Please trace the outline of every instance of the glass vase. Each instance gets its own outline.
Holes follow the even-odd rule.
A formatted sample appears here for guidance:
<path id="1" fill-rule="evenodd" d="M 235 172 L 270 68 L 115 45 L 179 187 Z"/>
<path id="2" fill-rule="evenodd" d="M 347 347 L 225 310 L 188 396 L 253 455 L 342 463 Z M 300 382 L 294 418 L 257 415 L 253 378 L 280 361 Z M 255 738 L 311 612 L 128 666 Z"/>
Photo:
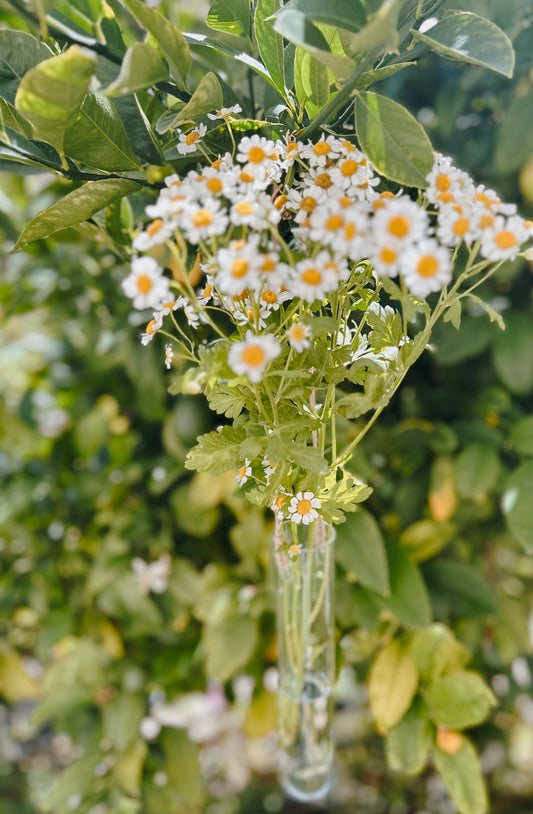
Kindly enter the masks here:
<path id="1" fill-rule="evenodd" d="M 335 652 L 333 604 L 335 530 L 319 518 L 308 525 L 285 522 L 277 522 L 274 539 L 277 580 L 277 615 L 279 683 L 278 692 L 279 771 L 282 788 L 294 799 L 306 802 L 322 799 L 332 787 L 334 751 L 332 732 L 333 699 L 332 692 L 335 679 Z"/>

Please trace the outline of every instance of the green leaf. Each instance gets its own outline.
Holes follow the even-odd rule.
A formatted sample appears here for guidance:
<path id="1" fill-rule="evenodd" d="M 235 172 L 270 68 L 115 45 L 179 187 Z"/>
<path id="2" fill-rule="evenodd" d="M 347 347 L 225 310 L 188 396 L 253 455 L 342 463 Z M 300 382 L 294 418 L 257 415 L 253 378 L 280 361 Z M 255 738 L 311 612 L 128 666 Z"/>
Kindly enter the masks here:
<path id="1" fill-rule="evenodd" d="M 457 331 L 460 328 L 462 312 L 462 301 L 458 298 L 448 307 L 443 316 L 443 322 L 450 322 Z"/>
<path id="2" fill-rule="evenodd" d="M 129 48 L 124 56 L 119 74 L 115 80 L 101 92 L 110 97 L 130 94 L 168 79 L 168 69 L 166 64 L 155 49 L 147 42 L 136 42 Z"/>
<path id="3" fill-rule="evenodd" d="M 438 678 L 428 687 L 425 693 L 425 698 L 431 719 L 438 725 L 457 730 L 475 726 L 483 722 L 489 714 L 491 709 L 497 703 L 493 693 L 479 674 L 473 672 L 461 670 Z"/>
<path id="4" fill-rule="evenodd" d="M 513 312 L 506 316 L 506 330 L 495 337 L 493 348 L 493 360 L 496 371 L 501 381 L 513 393 L 520 395 L 527 395 L 533 389 L 533 324 L 528 313 L 523 312 Z"/>
<path id="5" fill-rule="evenodd" d="M 413 699 L 417 689 L 419 676 L 416 666 L 408 652 L 398 640 L 394 640 L 382 649 L 372 664 L 369 675 L 368 688 L 370 705 L 376 721 L 380 728 L 386 731 L 396 726 L 401 720 L 411 705 Z"/>
<path id="6" fill-rule="evenodd" d="M 294 72 L 295 78 L 295 90 L 298 101 L 305 106 L 309 115 L 312 119 L 329 100 L 330 90 L 327 67 L 319 62 L 307 51 L 300 47 L 296 47 L 295 54 Z"/>
<path id="7" fill-rule="evenodd" d="M 114 781 L 125 791 L 131 796 L 138 797 L 140 792 L 141 781 L 144 763 L 148 753 L 148 746 L 144 740 L 138 739 L 124 750 L 118 757 L 113 766 L 112 773 Z"/>
<path id="8" fill-rule="evenodd" d="M 224 682 L 247 665 L 255 650 L 257 643 L 257 623 L 254 619 L 247 617 L 232 617 L 215 624 L 206 624 L 203 631 L 202 640 L 205 653 L 205 667 L 206 675 Z"/>
<path id="9" fill-rule="evenodd" d="M 476 499 L 485 495 L 495 488 L 500 471 L 500 462 L 498 452 L 490 447 L 477 443 L 466 446 L 457 457 L 455 461 L 455 481 L 458 494 L 464 498 Z"/>
<path id="10" fill-rule="evenodd" d="M 276 18 L 273 28 L 278 33 L 296 45 L 311 53 L 318 61 L 330 68 L 337 79 L 341 80 L 347 78 L 355 69 L 355 62 L 348 57 L 332 53 L 328 47 L 328 43 L 318 28 L 312 24 L 304 14 L 294 9 L 289 9 Z"/>
<path id="11" fill-rule="evenodd" d="M 32 127 L 16 110 L 14 106 L 10 104 L 2 98 L 0 98 L 0 135 L 9 142 L 9 137 L 6 132 L 6 128 L 10 129 L 28 139 L 31 139 L 32 131 Z"/>
<path id="12" fill-rule="evenodd" d="M 22 78 L 28 71 L 39 63 L 51 57 L 52 53 L 48 47 L 34 37 L 22 31 L 17 31 L 9 29 L 0 30 L 0 94 L 9 104 L 14 104 L 17 89 Z"/>
<path id="13" fill-rule="evenodd" d="M 419 670 L 421 681 L 426 684 L 431 683 L 445 671 L 462 668 L 469 657 L 465 647 L 456 640 L 451 630 L 443 624 L 436 623 L 426 629 L 415 634 L 411 639 L 410 652 Z"/>
<path id="14" fill-rule="evenodd" d="M 419 629 L 427 627 L 431 622 L 432 617 L 430 601 L 425 584 L 418 567 L 413 564 L 401 546 L 389 542 L 387 546 L 387 552 L 390 581 L 390 597 L 384 597 L 376 593 L 372 593 L 372 599 L 381 608 L 390 611 L 398 620 L 401 624 L 410 629 Z"/>
<path id="15" fill-rule="evenodd" d="M 134 153 L 123 123 L 111 100 L 99 94 L 88 93 L 74 122 L 66 130 L 64 140 L 65 152 L 77 162 L 103 170 L 118 172 L 140 168 L 140 160 Z"/>
<path id="16" fill-rule="evenodd" d="M 342 42 L 347 54 L 352 55 L 361 55 L 375 50 L 384 51 L 392 51 L 397 50 L 399 40 L 397 27 L 398 23 L 398 18 L 401 8 L 404 4 L 403 0 L 383 0 L 374 16 L 365 26 L 355 33 L 342 36 Z"/>
<path id="17" fill-rule="evenodd" d="M 512 533 L 528 552 L 533 553 L 533 503 L 531 499 L 533 488 L 533 465 L 530 461 L 526 461 L 514 470 L 508 478 L 502 500 L 502 507 L 507 525 Z"/>
<path id="18" fill-rule="evenodd" d="M 365 72 L 361 75 L 356 84 L 356 88 L 363 90 L 365 90 L 370 86 L 389 77 L 406 68 L 417 65 L 416 61 L 406 62 L 396 63 L 392 65 Z"/>
<path id="19" fill-rule="evenodd" d="M 180 87 L 186 88 L 186 79 L 191 70 L 192 60 L 188 44 L 183 34 L 162 14 L 157 10 L 148 6 L 141 0 L 123 0 L 123 4 L 145 29 L 151 33 L 156 40 L 170 68 L 170 73 Z"/>
<path id="20" fill-rule="evenodd" d="M 91 78 L 96 68 L 97 57 L 87 50 L 75 45 L 59 55 L 41 62 L 23 76 L 16 95 L 15 104 L 17 111 L 32 124 L 36 138 L 49 143 L 64 157 L 64 139 L 67 128 L 76 115 L 88 90 Z"/>
<path id="21" fill-rule="evenodd" d="M 229 418 L 237 418 L 245 408 L 247 403 L 247 399 L 241 395 L 239 391 L 234 388 L 226 387 L 222 384 L 219 384 L 214 392 L 205 392 L 207 397 L 210 409 L 219 414 L 225 415 Z"/>
<path id="22" fill-rule="evenodd" d="M 326 3 L 322 0 L 291 0 L 283 6 L 281 11 L 277 16 L 282 17 L 291 10 L 297 11 L 315 22 L 332 26 L 354 32 L 359 31 L 366 23 L 366 14 L 365 9 L 360 0 L 351 0 L 347 2 L 343 0 L 330 0 Z"/>
<path id="23" fill-rule="evenodd" d="M 460 749 L 453 755 L 445 753 L 435 746 L 433 756 L 436 767 L 451 797 L 461 814 L 486 814 L 488 807 L 487 795 L 477 754 L 472 744 L 467 738 L 463 737 L 463 743 Z"/>
<path id="24" fill-rule="evenodd" d="M 187 33 L 185 36 L 187 42 L 192 45 L 198 47 L 213 50 L 241 63 L 251 69 L 272 86 L 275 90 L 279 92 L 277 87 L 270 74 L 262 63 L 245 52 L 240 51 L 217 40 L 210 38 L 203 34 Z"/>
<path id="25" fill-rule="evenodd" d="M 189 102 L 178 111 L 170 126 L 171 128 L 184 121 L 197 119 L 202 116 L 211 111 L 218 110 L 223 105 L 223 96 L 220 84 L 215 74 L 210 71 L 202 77 Z"/>
<path id="26" fill-rule="evenodd" d="M 384 596 L 390 595 L 390 589 L 387 557 L 384 541 L 379 525 L 371 514 L 362 507 L 358 507 L 357 511 L 347 517 L 345 522 L 337 527 L 336 558 L 346 571 L 354 572 L 359 582 L 369 588 Z"/>
<path id="27" fill-rule="evenodd" d="M 222 474 L 227 471 L 240 466 L 243 462 L 240 450 L 242 444 L 246 438 L 246 433 L 244 429 L 230 426 L 225 426 L 216 431 L 199 436 L 197 445 L 191 449 L 187 455 L 185 463 L 186 468 L 198 471 L 209 471 L 213 474 Z"/>
<path id="28" fill-rule="evenodd" d="M 56 814 L 68 811 L 68 802 L 73 796 L 86 793 L 91 785 L 95 769 L 102 759 L 102 753 L 100 749 L 93 747 L 86 749 L 82 757 L 73 761 L 53 784 L 41 803 L 42 810 L 48 814 Z"/>
<path id="29" fill-rule="evenodd" d="M 199 805 L 202 809 L 205 795 L 205 784 L 199 762 L 199 746 L 191 741 L 186 731 L 168 728 L 164 728 L 159 739 L 165 757 L 164 770 L 168 778 L 174 805 L 176 795 L 180 804 L 183 800 L 183 811 L 190 810 L 191 805 Z M 176 811 L 181 810 L 176 805 Z"/>
<path id="30" fill-rule="evenodd" d="M 423 571 L 436 604 L 445 600 L 451 614 L 461 617 L 468 617 L 479 618 L 495 613 L 498 607 L 497 595 L 492 587 L 476 568 L 468 564 L 441 559 L 425 565 Z"/>
<path id="31" fill-rule="evenodd" d="M 285 78 L 283 44 L 283 38 L 273 30 L 272 22 L 268 19 L 280 8 L 280 0 L 257 0 L 254 21 L 255 38 L 260 55 L 276 86 L 283 95 L 285 91 Z"/>
<path id="32" fill-rule="evenodd" d="M 125 179 L 108 179 L 100 181 L 90 181 L 67 195 L 59 201 L 41 212 L 27 225 L 14 248 L 19 249 L 31 242 L 48 236 L 57 231 L 80 223 L 107 206 L 115 200 L 137 191 L 141 187 L 133 181 Z"/>
<path id="33" fill-rule="evenodd" d="M 381 174 L 403 185 L 424 188 L 427 184 L 425 179 L 433 165 L 433 151 L 430 140 L 419 122 L 401 105 L 386 97 L 370 92 L 358 92 L 355 102 L 355 121 L 357 134 L 361 147 Z"/>
<path id="34" fill-rule="evenodd" d="M 388 765 L 394 770 L 412 775 L 418 774 L 425 766 L 431 744 L 431 728 L 423 704 L 420 699 L 416 699 L 399 723 L 388 732 L 386 739 L 386 752 Z"/>
<path id="35" fill-rule="evenodd" d="M 512 445 L 514 451 L 523 456 L 529 456 L 533 455 L 533 416 L 529 415 L 524 417 L 514 424 L 511 430 L 509 439 Z"/>
<path id="36" fill-rule="evenodd" d="M 313 447 L 294 442 L 290 442 L 286 447 L 287 460 L 292 460 L 295 464 L 303 469 L 313 473 L 320 474 L 326 473 L 329 469 L 327 462 L 319 450 Z"/>
<path id="37" fill-rule="evenodd" d="M 490 21 L 471 12 L 458 12 L 446 17 L 424 32 L 411 30 L 414 40 L 422 42 L 441 55 L 451 59 L 483 66 L 510 78 L 513 74 L 515 58 L 513 46 L 510 39 L 500 28 Z"/>
<path id="38" fill-rule="evenodd" d="M 121 692 L 105 705 L 102 716 L 103 737 L 109 740 L 115 748 L 121 751 L 127 748 L 138 738 L 140 722 L 144 714 L 145 705 L 142 696 Z"/>
<path id="39" fill-rule="evenodd" d="M 210 28 L 238 36 L 249 36 L 251 12 L 250 4 L 250 0 L 213 0 L 206 18 L 206 23 Z"/>
<path id="40" fill-rule="evenodd" d="M 533 118 L 533 88 L 526 86 L 525 93 L 519 85 L 515 90 L 515 95 L 510 104 L 503 109 L 505 117 L 497 129 L 493 156 L 496 172 L 503 177 L 519 170 L 526 163 L 533 149 L 533 133 L 530 125 Z"/>

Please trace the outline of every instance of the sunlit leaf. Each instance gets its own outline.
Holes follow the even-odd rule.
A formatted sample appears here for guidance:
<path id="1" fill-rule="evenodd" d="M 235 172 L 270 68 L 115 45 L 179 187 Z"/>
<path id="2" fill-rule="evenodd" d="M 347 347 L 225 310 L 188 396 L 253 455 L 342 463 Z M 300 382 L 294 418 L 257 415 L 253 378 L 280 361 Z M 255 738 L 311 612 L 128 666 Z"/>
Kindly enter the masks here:
<path id="1" fill-rule="evenodd" d="M 14 105 L 16 92 L 20 82 L 25 73 L 39 63 L 49 58 L 53 55 L 48 47 L 34 37 L 22 31 L 8 29 L 0 30 L 0 95 L 10 103 Z"/>
<path id="2" fill-rule="evenodd" d="M 384 647 L 374 661 L 370 670 L 368 685 L 369 699 L 372 711 L 379 726 L 386 731 L 397 725 L 401 720 L 409 708 L 417 689 L 419 677 L 416 665 L 407 651 L 398 640 L 394 640 Z"/>
<path id="3" fill-rule="evenodd" d="M 454 802 L 462 814 L 486 814 L 488 807 L 487 795 L 480 766 L 478 757 L 473 746 L 467 738 L 463 737 L 462 747 L 453 755 L 445 753 L 435 746 L 433 757 L 436 767 Z"/>
<path id="4" fill-rule="evenodd" d="M 234 35 L 247 37 L 249 35 L 251 11 L 250 0 L 213 0 L 206 18 L 206 22 L 209 27 L 213 29 L 223 31 Z"/>
<path id="5" fill-rule="evenodd" d="M 137 42 L 130 47 L 124 56 L 118 77 L 106 88 L 102 92 L 108 96 L 119 96 L 126 95 L 168 79 L 168 69 L 166 64 L 155 49 L 148 42 Z"/>

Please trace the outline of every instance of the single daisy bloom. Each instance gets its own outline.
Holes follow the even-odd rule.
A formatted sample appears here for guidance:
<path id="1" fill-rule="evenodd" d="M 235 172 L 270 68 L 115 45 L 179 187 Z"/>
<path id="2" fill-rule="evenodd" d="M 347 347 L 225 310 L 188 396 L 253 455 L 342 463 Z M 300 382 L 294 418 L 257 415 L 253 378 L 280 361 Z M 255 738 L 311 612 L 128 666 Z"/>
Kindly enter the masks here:
<path id="1" fill-rule="evenodd" d="M 239 226 L 244 225 L 258 231 L 268 228 L 270 224 L 274 225 L 279 222 L 281 215 L 279 211 L 272 203 L 268 195 L 261 193 L 255 197 L 250 195 L 241 198 L 232 205 L 229 217 L 232 224 Z"/>
<path id="2" fill-rule="evenodd" d="M 401 270 L 402 253 L 401 248 L 391 242 L 376 247 L 370 255 L 369 259 L 375 272 L 378 276 L 391 278 L 396 277 Z"/>
<path id="3" fill-rule="evenodd" d="M 157 309 L 173 298 L 169 289 L 170 281 L 163 274 L 163 270 L 154 258 L 148 256 L 136 257 L 132 260 L 130 273 L 122 282 L 122 288 L 125 294 L 132 300 L 133 307 L 138 310 L 143 310 L 148 308 Z"/>
<path id="4" fill-rule="evenodd" d="M 264 469 L 265 476 L 267 485 L 269 485 L 271 476 L 273 475 L 277 468 L 277 464 L 271 461 L 267 458 L 262 459 L 262 465 Z"/>
<path id="5" fill-rule="evenodd" d="M 406 250 L 403 256 L 401 273 L 410 292 L 419 297 L 425 298 L 432 292 L 439 291 L 452 280 L 453 266 L 449 250 L 441 245 L 433 238 L 425 238 L 416 245 Z"/>
<path id="6" fill-rule="evenodd" d="M 437 237 L 442 244 L 451 247 L 458 246 L 463 240 L 468 247 L 473 243 L 477 236 L 477 221 L 468 205 L 464 207 L 458 204 L 453 204 L 441 208 L 438 215 Z"/>
<path id="7" fill-rule="evenodd" d="M 262 307 L 266 307 L 269 313 L 273 311 L 278 311 L 281 305 L 288 300 L 292 299 L 292 295 L 287 290 L 280 286 L 274 286 L 271 288 L 264 288 L 259 295 L 259 302 Z"/>
<path id="8" fill-rule="evenodd" d="M 250 137 L 246 136 L 242 138 L 238 146 L 237 157 L 237 161 L 244 165 L 244 169 L 255 178 L 260 177 L 264 177 L 268 171 L 273 169 L 275 162 L 280 158 L 274 143 L 275 142 L 255 134 Z"/>
<path id="9" fill-rule="evenodd" d="M 242 113 L 242 108 L 238 103 L 230 107 L 224 107 L 218 110 L 214 113 L 208 113 L 207 117 L 212 120 L 216 120 L 229 118 L 234 115 Z"/>
<path id="10" fill-rule="evenodd" d="M 277 495 L 270 507 L 276 516 L 278 520 L 282 520 L 285 518 L 284 511 L 285 505 L 287 501 L 288 495 L 282 491 L 281 493 Z"/>
<path id="11" fill-rule="evenodd" d="M 147 564 L 142 558 L 136 557 L 131 560 L 131 567 L 140 587 L 142 592 L 146 594 L 151 591 L 154 593 L 162 593 L 167 590 L 169 577 L 171 568 L 171 558 L 168 553 L 164 553 L 155 561 Z"/>
<path id="12" fill-rule="evenodd" d="M 501 260 L 514 259 L 519 252 L 521 244 L 527 240 L 529 236 L 528 231 L 523 218 L 517 215 L 506 218 L 498 214 L 495 219 L 492 227 L 484 230 L 481 237 L 481 255 L 487 259 L 494 262 Z"/>
<path id="13" fill-rule="evenodd" d="M 141 337 L 141 342 L 144 346 L 150 343 L 158 330 L 162 327 L 163 321 L 164 311 L 160 311 L 158 312 L 154 312 L 153 318 L 149 321 L 146 327 L 144 332 Z"/>
<path id="14" fill-rule="evenodd" d="M 183 210 L 179 218 L 179 225 L 186 239 L 193 244 L 198 244 L 200 241 L 215 235 L 225 234 L 229 221 L 227 214 L 221 207 L 220 202 L 216 199 L 211 199 L 200 203 L 193 202 Z"/>
<path id="15" fill-rule="evenodd" d="M 158 217 L 152 221 L 147 228 L 138 235 L 133 241 L 133 248 L 137 251 L 145 251 L 154 246 L 165 242 L 173 233 L 177 225 L 171 221 L 166 221 L 162 218 Z"/>
<path id="16" fill-rule="evenodd" d="M 205 124 L 200 124 L 198 127 L 191 130 L 186 134 L 179 133 L 179 142 L 176 147 L 178 152 L 183 155 L 197 151 L 197 142 L 207 133 L 207 128 Z"/>
<path id="17" fill-rule="evenodd" d="M 327 199 L 326 193 L 324 189 L 313 185 L 311 186 L 306 186 L 300 189 L 292 188 L 288 190 L 286 208 L 296 213 L 294 219 L 297 224 L 301 225 L 310 222 L 310 217 L 320 203 L 324 203 Z"/>
<path id="18" fill-rule="evenodd" d="M 172 366 L 172 360 L 174 356 L 174 352 L 170 344 L 165 344 L 165 366 L 167 370 L 170 370 Z"/>
<path id="19" fill-rule="evenodd" d="M 321 509 L 321 503 L 319 499 L 315 497 L 313 492 L 309 491 L 299 492 L 292 498 L 288 509 L 290 520 L 298 524 L 302 523 L 306 526 L 318 518 L 318 514 L 317 509 Z"/>
<path id="20" fill-rule="evenodd" d="M 375 212 L 372 223 L 373 238 L 377 246 L 393 242 L 399 245 L 411 244 L 426 236 L 428 229 L 428 217 L 426 211 L 420 207 L 405 194 L 400 197 L 383 199 L 385 204 Z"/>
<path id="21" fill-rule="evenodd" d="M 439 205 L 454 203 L 458 197 L 466 193 L 470 194 L 473 190 L 473 184 L 472 180 L 468 174 L 454 166 L 451 158 L 437 152 L 432 169 L 426 177 L 428 184 L 425 193 L 428 200 L 432 203 Z"/>
<path id="22" fill-rule="evenodd" d="M 277 357 L 281 352 L 281 347 L 272 334 L 255 335 L 252 331 L 247 330 L 244 341 L 239 341 L 232 343 L 228 355 L 228 363 L 233 372 L 239 375 L 244 375 L 254 384 L 259 382 L 269 362 Z"/>
<path id="23" fill-rule="evenodd" d="M 243 240 L 232 241 L 228 247 L 219 249 L 216 257 L 219 269 L 216 275 L 216 285 L 221 292 L 235 297 L 247 289 L 257 289 L 259 282 L 259 269 L 261 257 L 258 251 L 258 236 L 247 241 Z"/>
<path id="24" fill-rule="evenodd" d="M 289 289 L 293 296 L 297 296 L 309 303 L 324 299 L 327 293 L 336 290 L 339 282 L 336 272 L 329 264 L 333 259 L 328 251 L 322 251 L 314 259 L 301 259 L 292 270 L 292 275 L 289 285 Z"/>
<path id="25" fill-rule="evenodd" d="M 252 469 L 250 460 L 246 458 L 244 463 L 239 469 L 236 476 L 236 479 L 239 486 L 243 486 L 252 475 Z"/>
<path id="26" fill-rule="evenodd" d="M 311 330 L 309 326 L 299 320 L 291 325 L 287 332 L 287 336 L 290 346 L 299 354 L 311 346 L 311 342 L 309 338 L 311 334 Z"/>
<path id="27" fill-rule="evenodd" d="M 328 162 L 332 160 L 336 160 L 341 155 L 341 141 L 332 135 L 326 136 L 323 134 L 318 142 L 313 143 L 309 141 L 300 152 L 301 157 L 307 161 L 310 166 L 325 167 Z"/>

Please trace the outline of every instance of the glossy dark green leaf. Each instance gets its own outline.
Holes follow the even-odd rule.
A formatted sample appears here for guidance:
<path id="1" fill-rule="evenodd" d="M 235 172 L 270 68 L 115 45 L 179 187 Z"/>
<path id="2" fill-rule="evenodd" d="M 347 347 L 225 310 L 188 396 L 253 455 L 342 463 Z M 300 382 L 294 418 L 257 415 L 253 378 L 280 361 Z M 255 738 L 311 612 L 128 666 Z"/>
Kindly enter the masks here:
<path id="1" fill-rule="evenodd" d="M 436 602 L 444 602 L 452 615 L 467 617 L 484 617 L 496 612 L 498 605 L 497 595 L 493 588 L 474 566 L 464 563 L 441 559 L 424 565 L 423 572 Z"/>
<path id="2" fill-rule="evenodd" d="M 206 23 L 210 28 L 238 36 L 249 36 L 251 12 L 250 0 L 213 0 L 210 6 L 206 19 Z"/>
<path id="3" fill-rule="evenodd" d="M 148 42 L 137 42 L 130 47 L 124 56 L 118 77 L 106 88 L 102 92 L 109 96 L 119 96 L 126 95 L 168 79 L 168 67 L 156 50 Z"/>
<path id="4" fill-rule="evenodd" d="M 21 31 L 9 29 L 0 30 L 0 95 L 10 103 L 14 105 L 17 88 L 24 74 L 39 63 L 53 56 L 52 51 L 44 44 L 31 35 Z"/>
<path id="5" fill-rule="evenodd" d="M 364 508 L 358 507 L 356 511 L 348 515 L 345 522 L 337 527 L 336 558 L 346 571 L 352 572 L 356 575 L 358 582 L 384 596 L 390 595 L 390 590 L 387 558 L 384 541 L 379 525 L 371 514 Z"/>
<path id="6" fill-rule="evenodd" d="M 281 35 L 275 32 L 270 18 L 281 6 L 280 0 L 257 0 L 254 21 L 254 31 L 258 49 L 265 66 L 270 73 L 273 81 L 281 93 L 285 94 L 285 76 L 283 42 Z"/>
<path id="7" fill-rule="evenodd" d="M 19 249 L 31 242 L 48 236 L 61 229 L 73 226 L 86 220 L 96 212 L 104 208 L 118 198 L 134 193 L 140 189 L 139 185 L 133 181 L 125 179 L 105 179 L 107 180 L 91 181 L 86 183 L 81 187 L 69 193 L 59 201 L 41 212 L 31 221 L 21 234 L 15 248 Z"/>
<path id="8" fill-rule="evenodd" d="M 513 46 L 507 34 L 492 22 L 471 12 L 462 11 L 444 18 L 423 32 L 412 30 L 413 38 L 427 45 L 442 56 L 488 68 L 510 78 L 513 74 L 515 58 Z"/>
<path id="9" fill-rule="evenodd" d="M 424 129 L 405 107 L 388 98 L 371 92 L 361 92 L 356 95 L 355 108 L 355 120 L 357 135 L 362 148 L 378 171 L 384 176 L 407 186 L 424 187 L 428 184 L 425 179 L 432 167 L 434 158 L 431 143 Z"/>
<path id="10" fill-rule="evenodd" d="M 340 80 L 347 78 L 355 69 L 355 64 L 353 60 L 345 56 L 333 53 L 329 48 L 326 40 L 321 32 L 309 19 L 305 14 L 296 10 L 288 10 L 275 19 L 274 30 L 296 45 L 301 47 L 309 52 L 320 62 L 331 69 L 336 78 Z"/>
<path id="11" fill-rule="evenodd" d="M 507 481 L 502 499 L 502 507 L 508 527 L 514 535 L 528 552 L 533 552 L 533 502 L 531 498 L 533 491 L 533 464 L 529 461 L 525 461 L 512 472 Z"/>

